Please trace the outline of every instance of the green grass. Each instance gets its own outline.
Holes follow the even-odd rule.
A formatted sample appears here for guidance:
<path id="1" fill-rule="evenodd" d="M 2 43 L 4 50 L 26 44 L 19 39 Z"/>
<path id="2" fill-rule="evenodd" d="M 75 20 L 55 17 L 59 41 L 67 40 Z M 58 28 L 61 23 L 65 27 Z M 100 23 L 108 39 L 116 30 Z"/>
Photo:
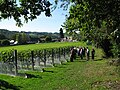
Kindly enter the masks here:
<path id="1" fill-rule="evenodd" d="M 0 89 L 5 90 L 118 90 L 120 89 L 115 89 L 117 85 L 120 86 L 120 73 L 119 75 L 116 71 L 116 67 L 115 66 L 111 66 L 107 64 L 108 59 L 101 59 L 102 55 L 102 51 L 100 49 L 96 49 L 96 54 L 95 61 L 89 60 L 91 61 L 81 60 L 78 57 L 74 62 L 70 62 L 64 63 L 61 65 L 56 65 L 55 67 L 49 68 L 45 68 L 45 72 L 33 71 L 24 71 L 24 72 L 32 75 L 34 77 L 30 78 L 26 78 L 18 76 L 14 77 L 15 76 L 11 76 L 0 74 Z M 29 48 L 33 46 L 31 45 L 26 47 L 26 44 L 25 47 L 20 46 L 16 46 L 14 47 L 18 48 L 22 47 L 22 49 L 25 48 L 25 49 L 29 47 Z M 49 43 L 50 46 L 51 44 L 51 47 L 55 46 L 55 44 Z M 34 48 L 40 47 L 41 48 L 39 44 L 38 47 L 36 43 L 36 47 L 33 45 Z M 79 46 L 83 46 L 84 44 L 81 43 L 81 45 L 79 42 Z M 61 42 L 59 45 L 62 44 Z M 58 44 L 58 43 L 56 44 L 57 46 Z M 69 42 L 68 45 L 70 45 Z M 44 45 L 46 46 L 45 43 Z M 91 45 L 90 48 L 92 47 Z M 8 48 L 7 46 L 6 48 Z M 20 48 L 19 50 L 21 50 Z"/>
<path id="2" fill-rule="evenodd" d="M 27 50 L 32 49 L 30 50 L 39 49 L 52 48 L 62 47 L 69 46 L 86 46 L 86 44 L 82 42 L 56 42 L 54 43 L 46 43 L 34 44 L 22 45 L 14 46 L 0 47 L 0 51 L 7 50 L 16 49 L 20 51 L 21 50 Z"/>
<path id="3" fill-rule="evenodd" d="M 62 65 L 57 65 L 56 67 L 52 68 L 45 68 L 46 72 L 30 71 L 26 72 L 33 75 L 36 76 L 32 78 L 14 77 L 13 77 L 5 75 L 0 75 L 0 79 L 5 81 L 15 86 L 19 87 L 20 90 L 107 90 L 107 87 L 104 85 L 97 85 L 96 81 L 97 82 L 112 81 L 116 81 L 116 80 L 120 81 L 120 77 L 119 76 L 115 71 L 115 66 L 111 66 L 107 65 L 106 61 L 105 60 L 99 61 L 87 61 L 89 62 L 83 61 L 78 61 L 80 60 L 73 62 L 68 62 Z"/>
<path id="4" fill-rule="evenodd" d="M 118 82 L 120 83 L 120 75 L 116 72 L 116 68 L 115 66 L 111 66 L 107 64 L 107 60 L 104 59 L 103 61 L 101 58 L 101 50 L 97 48 L 96 53 L 95 61 L 89 60 L 91 61 L 81 60 L 77 57 L 77 58 L 74 62 L 70 62 L 64 63 L 61 65 L 56 65 L 55 67 L 49 68 L 45 68 L 45 72 L 33 71 L 24 71 L 24 72 L 32 75 L 34 77 L 30 78 L 26 78 L 18 76 L 15 77 L 6 75 L 0 75 L 0 88 L 6 90 L 6 89 L 9 90 L 14 88 L 16 90 L 18 89 L 23 90 L 109 90 L 118 90 L 113 88 L 117 85 L 119 85 L 120 87 L 120 84 L 117 84 L 115 83 Z M 109 88 L 109 83 L 113 82 L 116 84 L 110 87 Z M 4 84 L 1 84 L 1 82 L 4 82 Z"/>

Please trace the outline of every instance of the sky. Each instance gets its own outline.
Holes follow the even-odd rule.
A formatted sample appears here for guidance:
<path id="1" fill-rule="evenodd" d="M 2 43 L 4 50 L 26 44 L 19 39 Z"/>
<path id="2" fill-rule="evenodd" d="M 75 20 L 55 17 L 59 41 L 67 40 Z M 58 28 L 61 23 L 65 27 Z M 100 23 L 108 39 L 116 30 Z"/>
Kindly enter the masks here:
<path id="1" fill-rule="evenodd" d="M 8 20 L 9 19 L 1 20 L 0 23 L 0 29 L 6 29 L 12 31 L 24 31 L 29 32 L 27 31 L 35 32 L 33 31 L 38 32 L 50 32 L 54 33 L 55 32 L 59 32 L 60 28 L 63 28 L 60 26 L 64 24 L 62 23 L 65 22 L 65 16 L 68 12 L 69 11 L 65 11 L 61 8 L 57 8 L 56 10 L 51 13 L 53 15 L 50 17 L 46 17 L 43 12 L 39 17 L 36 17 L 38 18 L 32 21 L 27 22 L 29 23 L 23 23 L 23 26 L 21 27 L 17 27 L 16 25 L 16 21 L 15 23 L 14 19 L 10 19 Z"/>

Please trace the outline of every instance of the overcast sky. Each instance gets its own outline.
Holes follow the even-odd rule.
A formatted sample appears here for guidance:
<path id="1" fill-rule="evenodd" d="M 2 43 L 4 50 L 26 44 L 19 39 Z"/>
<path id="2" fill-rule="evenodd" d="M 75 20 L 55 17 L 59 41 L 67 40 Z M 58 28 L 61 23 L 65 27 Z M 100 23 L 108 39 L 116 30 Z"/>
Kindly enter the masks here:
<path id="1" fill-rule="evenodd" d="M 29 31 L 34 32 L 32 31 L 41 32 L 59 32 L 60 29 L 62 24 L 63 24 L 64 21 L 65 23 L 65 16 L 68 12 L 67 11 L 63 11 L 63 9 L 59 9 L 57 8 L 56 10 L 52 12 L 52 16 L 51 17 L 47 17 L 43 14 L 45 13 L 43 13 L 36 19 L 32 21 L 29 21 L 27 24 L 23 23 L 25 24 L 21 27 L 17 27 L 16 24 L 16 23 L 13 19 L 9 19 L 8 21 L 8 19 L 0 21 L 0 29 L 6 29 L 12 31 Z"/>

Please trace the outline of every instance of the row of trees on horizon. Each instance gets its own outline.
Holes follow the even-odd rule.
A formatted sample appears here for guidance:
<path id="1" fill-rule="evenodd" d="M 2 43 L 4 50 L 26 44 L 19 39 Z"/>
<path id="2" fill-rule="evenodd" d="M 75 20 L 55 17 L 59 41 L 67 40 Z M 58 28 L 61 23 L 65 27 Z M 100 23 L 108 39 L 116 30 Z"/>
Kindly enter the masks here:
<path id="1" fill-rule="evenodd" d="M 61 39 L 59 38 L 64 38 L 63 30 L 61 29 L 60 28 L 60 33 L 55 33 L 41 32 L 22 32 L 12 31 L 1 29 L 0 30 L 0 46 L 7 46 L 16 42 L 16 44 L 24 44 L 37 43 L 52 42 L 58 41 Z"/>

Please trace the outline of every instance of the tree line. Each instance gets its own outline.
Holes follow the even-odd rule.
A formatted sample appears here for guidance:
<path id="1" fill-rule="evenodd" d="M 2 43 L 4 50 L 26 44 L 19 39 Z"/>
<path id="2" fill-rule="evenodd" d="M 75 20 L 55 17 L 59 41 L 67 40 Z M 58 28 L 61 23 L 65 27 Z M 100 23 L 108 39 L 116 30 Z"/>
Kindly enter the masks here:
<path id="1" fill-rule="evenodd" d="M 59 40 L 59 33 L 55 32 L 57 33 L 40 32 L 26 32 L 20 31 L 22 32 L 15 31 L 3 30 L 5 29 L 0 29 L 0 46 L 5 46 L 10 45 L 10 41 L 13 40 L 15 41 L 13 42 L 17 41 L 17 44 L 26 44 L 30 43 L 28 44 L 33 43 L 37 43 L 40 42 L 38 43 L 47 42 L 53 42 Z"/>

